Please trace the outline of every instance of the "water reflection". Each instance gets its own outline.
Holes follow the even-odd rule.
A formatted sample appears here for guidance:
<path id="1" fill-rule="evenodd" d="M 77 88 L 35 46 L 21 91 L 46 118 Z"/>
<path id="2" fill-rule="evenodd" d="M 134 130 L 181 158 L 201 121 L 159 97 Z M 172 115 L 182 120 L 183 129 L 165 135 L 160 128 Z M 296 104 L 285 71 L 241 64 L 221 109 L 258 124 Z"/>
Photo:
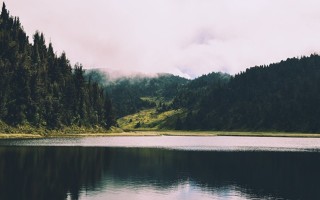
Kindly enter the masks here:
<path id="1" fill-rule="evenodd" d="M 318 183 L 320 176 L 320 154 L 309 152 L 217 152 L 185 151 L 145 148 L 106 148 L 84 147 L 0 147 L 0 199 L 123 199 L 129 196 L 131 200 L 138 199 L 280 199 L 320 199 L 320 187 Z"/>

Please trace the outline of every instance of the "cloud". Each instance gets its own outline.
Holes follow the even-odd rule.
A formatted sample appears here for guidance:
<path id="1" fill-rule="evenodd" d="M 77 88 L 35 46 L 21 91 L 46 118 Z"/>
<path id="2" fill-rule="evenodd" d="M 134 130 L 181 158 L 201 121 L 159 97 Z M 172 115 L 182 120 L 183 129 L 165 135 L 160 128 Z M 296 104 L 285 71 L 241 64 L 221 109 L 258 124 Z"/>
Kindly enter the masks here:
<path id="1" fill-rule="evenodd" d="M 89 68 L 102 67 L 120 70 L 139 71 L 147 73 L 160 72 L 167 72 L 189 77 L 194 77 L 214 71 L 221 71 L 234 74 L 254 65 L 266 64 L 295 56 L 306 55 L 320 51 L 320 28 L 319 24 L 320 16 L 320 2 L 316 0 L 307 0 L 303 1 L 293 0 L 165 0 L 158 1 L 140 0 L 102 0 L 82 1 L 70 0 L 66 1 L 32 0 L 27 1 L 11 0 L 6 4 L 12 14 L 20 17 L 25 29 L 29 35 L 39 30 L 45 33 L 47 40 L 51 40 L 57 52 L 65 51 L 73 63 L 80 62 Z"/>

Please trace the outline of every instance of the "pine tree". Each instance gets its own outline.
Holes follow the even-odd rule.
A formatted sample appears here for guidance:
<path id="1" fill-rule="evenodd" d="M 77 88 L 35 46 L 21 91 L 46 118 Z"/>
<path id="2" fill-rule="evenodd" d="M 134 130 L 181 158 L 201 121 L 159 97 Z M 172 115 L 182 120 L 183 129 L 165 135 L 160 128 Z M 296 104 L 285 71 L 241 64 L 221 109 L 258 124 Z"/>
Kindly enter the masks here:
<path id="1" fill-rule="evenodd" d="M 3 23 L 7 22 L 9 19 L 9 13 L 7 9 L 6 10 L 6 6 L 4 2 L 3 3 L 1 15 L 1 19 Z"/>
<path id="2" fill-rule="evenodd" d="M 78 64 L 72 69 L 69 61 L 64 52 L 59 56 L 55 55 L 51 42 L 47 48 L 43 33 L 36 32 L 33 37 L 33 44 L 29 43 L 28 38 L 21 25 L 19 18 L 10 17 L 4 3 L 0 17 L 0 120 L 4 121 L 13 126 L 28 123 L 36 127 L 43 126 L 49 129 L 54 129 L 70 125 L 93 126 L 97 125 L 109 127 L 115 124 L 110 111 L 112 106 L 109 100 L 104 94 L 103 90 L 100 85 L 92 82 L 87 82 L 84 77 L 84 71 L 82 65 Z M 107 107 L 103 102 L 109 102 Z M 107 115 L 103 110 L 108 109 Z"/>

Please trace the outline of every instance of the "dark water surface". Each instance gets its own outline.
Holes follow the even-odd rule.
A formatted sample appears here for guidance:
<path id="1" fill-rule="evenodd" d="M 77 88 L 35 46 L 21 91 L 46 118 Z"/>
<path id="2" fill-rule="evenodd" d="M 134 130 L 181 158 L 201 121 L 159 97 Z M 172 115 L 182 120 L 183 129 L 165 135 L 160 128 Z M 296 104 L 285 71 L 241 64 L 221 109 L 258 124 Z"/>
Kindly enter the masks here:
<path id="1" fill-rule="evenodd" d="M 320 144 L 319 139 L 274 138 L 218 137 L 157 137 L 121 138 L 84 138 L 25 140 L 12 140 L 0 141 L 0 199 L 104 199 L 127 200 L 144 199 L 148 200 L 173 199 L 190 199 L 194 200 L 207 199 L 229 199 L 233 200 L 252 199 L 320 199 Z"/>

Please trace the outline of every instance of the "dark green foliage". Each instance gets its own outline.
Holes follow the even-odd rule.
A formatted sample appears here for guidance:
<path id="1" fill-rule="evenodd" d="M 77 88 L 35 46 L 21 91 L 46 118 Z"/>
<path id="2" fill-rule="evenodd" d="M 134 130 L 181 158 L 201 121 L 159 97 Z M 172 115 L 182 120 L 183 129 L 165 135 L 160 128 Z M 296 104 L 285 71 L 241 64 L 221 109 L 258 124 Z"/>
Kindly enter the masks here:
<path id="1" fill-rule="evenodd" d="M 140 97 L 151 97 L 155 98 L 159 101 L 168 101 L 172 100 L 182 85 L 188 82 L 187 79 L 172 75 L 168 74 L 160 74 L 156 77 L 140 77 L 124 78 L 116 80 L 114 83 L 107 86 L 107 89 L 110 94 L 113 101 L 117 117 L 121 117 L 126 115 L 135 113 L 143 109 L 158 106 L 153 102 L 147 101 L 143 101 Z M 160 109 L 164 108 L 162 102 Z"/>
<path id="2" fill-rule="evenodd" d="M 222 87 L 227 84 L 230 79 L 230 75 L 229 74 L 219 73 L 209 73 L 211 74 L 204 75 L 191 81 L 183 87 L 181 87 L 178 93 L 177 93 L 173 102 L 173 106 L 176 108 L 182 107 L 191 109 L 192 107 L 196 107 L 200 102 L 201 98 L 207 94 L 212 90 L 217 88 Z"/>
<path id="3" fill-rule="evenodd" d="M 113 103 L 114 108 L 114 112 L 117 118 L 121 117 L 138 112 L 143 109 L 150 108 L 158 106 L 158 111 L 166 111 L 169 107 L 164 103 L 173 99 L 179 90 L 182 85 L 186 84 L 190 80 L 169 74 L 159 74 L 155 77 L 140 76 L 124 77 L 112 80 L 109 75 L 98 70 L 92 70 L 87 73 L 87 79 L 91 78 L 93 80 L 105 85 L 105 87 L 108 92 Z M 144 97 L 152 98 L 155 101 L 149 101 L 141 99 Z"/>
<path id="4" fill-rule="evenodd" d="M 183 125 L 180 117 L 178 117 L 175 124 L 175 130 L 179 130 L 183 129 Z"/>
<path id="5" fill-rule="evenodd" d="M 135 126 L 134 128 L 140 128 L 141 126 L 140 120 Z"/>
<path id="6" fill-rule="evenodd" d="M 108 128 L 115 124 L 112 113 L 111 101 L 104 90 L 99 85 L 93 81 L 87 81 L 84 76 L 84 71 L 81 65 L 77 64 L 73 70 L 64 52 L 60 57 L 55 54 L 51 42 L 47 48 L 43 33 L 36 32 L 33 38 L 33 44 L 30 44 L 18 18 L 10 17 L 4 3 L 3 4 L 0 21 L 0 120 L 14 126 L 27 123 L 36 126 L 42 126 L 53 129 L 71 125 L 86 126 L 100 125 Z"/>
<path id="7" fill-rule="evenodd" d="M 243 72 L 231 78 L 227 84 L 215 88 L 206 94 L 198 97 L 200 103 L 194 106 L 192 115 L 188 115 L 184 121 L 183 129 L 200 129 L 223 130 L 262 131 L 316 132 L 320 132 L 320 125 L 319 121 L 320 117 L 320 56 L 316 55 L 311 55 L 310 57 L 294 58 L 267 66 L 262 66 L 250 68 Z"/>

